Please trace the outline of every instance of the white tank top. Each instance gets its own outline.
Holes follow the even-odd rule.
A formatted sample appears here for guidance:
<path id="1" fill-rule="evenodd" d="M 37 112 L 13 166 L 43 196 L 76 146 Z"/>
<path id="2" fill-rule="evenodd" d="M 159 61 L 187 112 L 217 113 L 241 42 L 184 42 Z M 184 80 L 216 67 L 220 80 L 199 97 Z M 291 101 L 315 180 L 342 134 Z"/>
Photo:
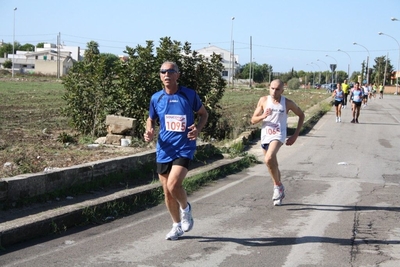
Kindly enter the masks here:
<path id="1" fill-rule="evenodd" d="M 270 108 L 272 110 L 272 114 L 265 118 L 262 123 L 261 134 L 261 144 L 269 144 L 272 140 L 277 140 L 283 143 L 285 142 L 287 133 L 286 134 L 287 124 L 286 101 L 285 97 L 281 95 L 281 99 L 279 104 L 274 104 L 271 96 L 267 96 L 266 110 Z"/>

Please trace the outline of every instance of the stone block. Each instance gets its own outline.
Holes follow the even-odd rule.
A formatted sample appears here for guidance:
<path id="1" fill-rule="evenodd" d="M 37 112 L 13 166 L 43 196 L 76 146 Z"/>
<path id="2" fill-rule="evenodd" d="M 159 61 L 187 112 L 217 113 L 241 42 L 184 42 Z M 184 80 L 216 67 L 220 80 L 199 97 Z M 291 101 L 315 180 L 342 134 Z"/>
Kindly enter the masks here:
<path id="1" fill-rule="evenodd" d="M 120 135 L 108 133 L 106 136 L 105 144 L 107 144 L 120 145 L 121 143 L 121 139 L 126 137 L 124 135 Z"/>
<path id="2" fill-rule="evenodd" d="M 113 134 L 122 134 L 131 133 L 134 131 L 136 124 L 136 119 L 127 117 L 112 115 L 107 115 L 106 118 L 107 132 Z"/>

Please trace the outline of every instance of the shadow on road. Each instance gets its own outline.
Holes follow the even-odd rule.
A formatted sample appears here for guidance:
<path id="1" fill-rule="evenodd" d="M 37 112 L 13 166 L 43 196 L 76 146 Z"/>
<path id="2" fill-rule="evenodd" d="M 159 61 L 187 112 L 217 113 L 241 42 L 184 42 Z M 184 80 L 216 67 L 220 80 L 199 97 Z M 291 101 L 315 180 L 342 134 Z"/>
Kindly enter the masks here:
<path id="1" fill-rule="evenodd" d="M 329 205 L 309 204 L 287 203 L 286 203 L 281 206 L 299 206 L 299 208 L 292 208 L 286 209 L 291 211 L 308 210 L 330 211 L 389 211 L 400 212 L 400 207 L 388 207 L 366 206 L 353 206 L 333 205 Z"/>
<path id="2" fill-rule="evenodd" d="M 185 236 L 180 238 L 181 240 L 188 239 L 199 239 L 199 242 L 230 242 L 239 244 L 245 246 L 289 246 L 297 244 L 316 243 L 327 243 L 336 244 L 344 246 L 352 246 L 354 242 L 353 238 L 344 239 L 342 238 L 336 238 L 316 236 L 292 237 L 277 237 L 261 238 L 263 237 L 255 238 L 240 238 L 218 237 L 196 236 Z M 363 239 L 363 242 L 370 244 L 383 244 L 387 245 L 394 244 L 399 244 L 400 240 L 373 240 Z"/>

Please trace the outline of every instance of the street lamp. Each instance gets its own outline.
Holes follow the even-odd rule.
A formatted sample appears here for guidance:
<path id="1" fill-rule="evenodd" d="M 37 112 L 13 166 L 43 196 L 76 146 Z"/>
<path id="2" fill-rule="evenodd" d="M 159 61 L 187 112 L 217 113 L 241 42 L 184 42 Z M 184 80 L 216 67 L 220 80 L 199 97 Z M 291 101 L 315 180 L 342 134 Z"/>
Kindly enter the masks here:
<path id="1" fill-rule="evenodd" d="M 313 88 L 315 84 L 315 71 L 313 71 Z M 314 66 L 310 64 L 305 64 L 309 66 L 310 66 L 314 68 Z"/>
<path id="2" fill-rule="evenodd" d="M 230 84 L 230 80 L 232 79 L 232 88 L 233 86 L 233 76 L 234 66 L 234 62 L 233 57 L 234 59 L 233 50 L 233 22 L 235 18 L 236 17 L 232 17 L 231 20 L 232 21 L 231 26 L 231 33 L 230 50 L 230 57 L 229 61 L 230 67 L 230 77 L 228 77 L 229 81 L 228 80 L 228 84 Z"/>
<path id="3" fill-rule="evenodd" d="M 343 52 L 343 53 L 347 54 L 348 58 L 349 56 L 350 62 L 348 65 L 348 81 L 350 78 L 350 70 L 351 60 L 351 56 L 346 52 L 340 49 L 338 49 L 339 52 Z"/>
<path id="4" fill-rule="evenodd" d="M 251 80 L 254 84 L 254 65 L 252 68 L 252 73 Z M 253 58 L 253 60 L 252 65 L 254 61 L 255 63 L 255 58 Z"/>
<path id="5" fill-rule="evenodd" d="M 321 69 L 319 65 L 313 62 L 311 62 L 311 64 L 315 64 L 319 69 L 320 70 L 319 75 L 319 84 L 321 84 Z"/>
<path id="6" fill-rule="evenodd" d="M 326 76 L 325 79 L 326 77 L 325 83 L 328 83 L 328 77 L 329 67 L 326 62 L 323 61 L 319 59 L 317 59 L 317 61 L 321 61 L 322 62 L 326 65 L 328 72 L 327 71 Z"/>
<path id="7" fill-rule="evenodd" d="M 396 41 L 397 45 L 398 43 L 399 51 L 399 57 L 397 66 L 396 77 L 397 78 L 396 81 L 396 96 L 398 93 L 399 80 L 400 72 L 400 45 L 399 43 L 394 37 L 384 33 L 380 32 L 377 34 L 381 35 L 385 35 L 391 38 Z"/>
<path id="8" fill-rule="evenodd" d="M 337 71 L 336 70 L 338 63 L 336 59 L 334 57 L 328 55 L 328 54 L 324 56 L 329 57 L 335 60 L 336 64 L 336 66 L 334 70 L 332 70 L 332 84 L 334 82 L 333 79 L 333 72 L 335 72 L 335 82 L 337 82 Z"/>
<path id="9" fill-rule="evenodd" d="M 253 61 L 256 59 L 251 57 L 250 57 L 249 72 L 249 87 L 252 88 L 253 80 L 254 76 L 254 72 Z"/>
<path id="10" fill-rule="evenodd" d="M 367 61 L 366 69 L 367 71 L 367 83 L 369 83 L 369 62 L 370 54 L 368 49 L 364 46 L 355 42 L 353 42 L 353 45 L 358 45 L 362 47 L 366 50 L 368 54 Z"/>
<path id="11" fill-rule="evenodd" d="M 15 46 L 15 11 L 17 10 L 16 6 L 14 9 L 13 24 L 13 48 L 12 63 L 12 78 L 14 78 L 14 62 Z"/>
<path id="12" fill-rule="evenodd" d="M 252 88 L 252 79 L 251 81 L 252 75 L 252 58 L 250 55 L 250 59 L 249 72 L 249 88 Z"/>

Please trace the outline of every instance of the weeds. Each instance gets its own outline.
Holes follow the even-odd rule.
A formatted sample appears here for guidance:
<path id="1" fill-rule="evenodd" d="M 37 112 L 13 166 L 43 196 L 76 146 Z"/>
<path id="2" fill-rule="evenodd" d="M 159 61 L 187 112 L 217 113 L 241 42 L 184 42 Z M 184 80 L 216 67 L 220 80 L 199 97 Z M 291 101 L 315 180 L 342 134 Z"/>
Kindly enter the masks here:
<path id="1" fill-rule="evenodd" d="M 67 231 L 67 227 L 66 225 L 62 225 L 61 227 L 54 221 L 52 221 L 50 225 L 52 229 L 52 233 L 55 234 L 61 234 L 63 232 Z"/>
<path id="2" fill-rule="evenodd" d="M 84 135 L 80 137 L 78 141 L 79 144 L 93 144 L 95 140 L 96 139 L 92 136 L 86 135 Z"/>
<path id="3" fill-rule="evenodd" d="M 57 138 L 57 142 L 58 141 L 64 144 L 69 143 L 76 143 L 76 141 L 74 137 L 69 134 L 65 132 L 61 132 Z"/>

